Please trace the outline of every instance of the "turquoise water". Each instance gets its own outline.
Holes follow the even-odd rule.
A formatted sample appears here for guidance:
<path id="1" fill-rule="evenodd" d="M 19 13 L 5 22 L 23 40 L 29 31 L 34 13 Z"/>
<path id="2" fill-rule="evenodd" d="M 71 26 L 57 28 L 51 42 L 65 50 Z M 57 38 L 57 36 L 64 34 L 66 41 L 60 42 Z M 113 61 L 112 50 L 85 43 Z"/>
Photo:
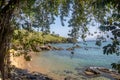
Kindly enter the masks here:
<path id="1" fill-rule="evenodd" d="M 37 55 L 34 59 L 34 65 L 36 65 L 40 67 L 41 68 L 45 68 L 47 72 L 45 73 L 48 74 L 48 75 L 52 73 L 53 74 L 61 76 L 65 76 L 68 75 L 64 72 L 69 71 L 71 74 L 71 71 L 74 75 L 78 73 L 77 72 L 76 68 L 78 68 L 82 70 L 83 68 L 91 66 L 95 66 L 102 67 L 111 68 L 111 63 L 118 62 L 120 58 L 120 57 L 115 55 L 116 54 L 110 55 L 104 55 L 102 51 L 102 46 L 108 43 L 102 43 L 104 44 L 100 47 L 96 46 L 95 43 L 96 42 L 87 42 L 87 45 L 86 45 L 81 42 L 82 43 L 78 43 L 76 44 L 82 47 L 80 48 L 75 48 L 74 53 L 75 54 L 71 54 L 71 51 L 67 51 L 66 49 L 73 46 L 73 44 L 52 44 L 52 46 L 60 47 L 64 48 L 64 50 L 58 51 L 46 51 L 39 53 L 41 54 L 37 54 Z"/>

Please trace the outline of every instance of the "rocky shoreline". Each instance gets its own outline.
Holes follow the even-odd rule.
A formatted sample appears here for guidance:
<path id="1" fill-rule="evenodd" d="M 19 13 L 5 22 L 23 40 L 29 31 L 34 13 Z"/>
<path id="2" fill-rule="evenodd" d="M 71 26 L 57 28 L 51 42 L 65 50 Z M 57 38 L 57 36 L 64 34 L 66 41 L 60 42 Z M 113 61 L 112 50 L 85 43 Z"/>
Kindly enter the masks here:
<path id="1" fill-rule="evenodd" d="M 65 49 L 61 47 L 55 47 L 51 45 L 47 44 L 48 45 L 41 46 L 37 46 L 36 45 L 35 50 L 39 52 L 42 51 L 49 50 L 47 51 L 52 50 L 69 50 L 67 51 L 72 50 L 74 49 L 72 48 L 82 48 L 78 45 L 76 45 L 72 47 L 70 47 L 66 49 Z"/>
<path id="2" fill-rule="evenodd" d="M 93 78 L 102 77 L 102 76 L 110 79 L 111 80 L 120 80 L 120 74 L 115 71 L 114 70 L 102 67 L 88 67 L 82 70 L 78 68 L 74 69 L 79 73 L 77 74 L 82 75 L 85 77 L 83 78 L 89 79 Z M 32 72 L 26 69 L 16 68 L 17 67 L 12 67 L 11 75 L 11 79 L 9 80 L 56 80 L 54 78 L 50 77 L 47 75 L 45 75 L 41 73 L 32 71 Z M 74 77 L 70 76 L 69 77 L 67 76 L 62 80 L 74 80 Z M 65 70 L 64 73 L 69 74 L 73 74 L 72 71 L 69 71 Z"/>
<path id="3" fill-rule="evenodd" d="M 92 77 L 103 76 L 111 79 L 112 80 L 116 79 L 114 80 L 120 80 L 120 75 L 117 71 L 103 67 L 89 67 L 87 68 L 83 71 L 85 73 L 83 75 L 88 77 Z"/>
<path id="4" fill-rule="evenodd" d="M 79 48 L 86 49 L 84 50 L 93 49 L 101 49 L 98 47 L 83 47 L 79 45 L 75 45 L 71 47 L 69 47 L 65 49 L 65 48 L 53 46 L 49 44 L 43 46 L 39 46 L 33 47 L 36 49 L 34 50 L 38 52 L 43 51 L 56 50 L 65 50 L 69 51 Z"/>
<path id="5" fill-rule="evenodd" d="M 44 74 L 37 72 L 36 72 L 32 70 L 32 66 L 30 65 L 28 61 L 25 60 L 23 55 L 19 56 L 20 57 L 15 57 L 12 55 L 10 56 L 11 66 L 11 71 L 12 69 L 11 73 L 10 80 L 54 80 L 54 79 Z M 29 53 L 33 55 L 31 56 L 34 56 L 34 52 L 31 52 Z"/>
<path id="6" fill-rule="evenodd" d="M 54 80 L 46 75 L 36 72 L 29 72 L 28 70 L 17 68 L 14 67 L 11 72 L 11 75 L 10 80 Z"/>
<path id="7" fill-rule="evenodd" d="M 27 69 L 23 67 L 25 66 L 20 66 L 20 62 L 19 65 L 14 63 L 17 67 L 18 67 L 20 68 L 13 67 L 13 69 L 11 73 L 12 74 L 11 76 L 11 80 L 54 80 L 54 78 L 50 77 L 47 75 L 45 75 L 41 73 L 39 73 L 40 71 L 39 72 L 29 71 L 33 68 L 35 67 L 31 67 L 31 69 L 27 64 L 29 63 L 25 62 L 23 63 L 22 58 L 20 58 L 22 63 L 23 64 L 28 68 Z M 102 77 L 102 76 L 108 78 L 112 80 L 120 80 L 120 74 L 117 73 L 117 71 L 103 67 L 86 67 L 83 69 L 79 68 L 75 68 L 75 69 L 79 75 L 81 75 L 85 77 L 83 78 L 89 79 L 93 78 Z M 74 80 L 74 77 L 70 76 L 69 77 L 67 76 L 62 80 Z M 64 73 L 69 74 L 74 74 L 72 73 L 74 72 L 70 71 L 65 70 Z M 20 60 L 16 60 L 16 62 L 20 61 Z"/>
<path id="8" fill-rule="evenodd" d="M 41 73 L 35 72 L 33 70 L 32 71 L 33 68 L 34 67 L 28 64 L 30 63 L 24 60 L 24 56 L 15 57 L 14 58 L 12 54 L 10 58 L 11 58 L 12 65 L 16 66 L 11 73 L 12 74 L 11 76 L 11 80 L 53 80 L 55 79 L 51 78 L 48 76 Z M 82 72 L 81 69 L 77 68 L 76 69 L 80 75 L 82 75 L 86 77 L 91 78 L 103 76 L 111 79 L 112 80 L 120 80 L 120 74 L 119 74 L 115 71 L 114 70 L 102 67 L 89 67 L 85 68 Z M 54 47 L 50 45 L 44 45 L 46 46 L 42 46 L 39 48 L 43 51 L 44 50 L 65 50 L 63 49 L 64 48 Z M 66 77 L 66 78 L 63 79 L 65 80 L 71 80 L 74 78 L 70 77 Z M 74 48 L 83 48 L 78 45 L 75 45 L 77 46 L 74 46 Z M 72 73 L 70 70 L 70 72 L 68 71 L 63 71 L 67 74 Z M 65 49 L 67 50 L 73 50 L 73 47 L 69 48 Z M 35 56 L 32 54 L 35 52 L 30 52 L 31 56 Z M 29 70 L 32 70 L 31 73 Z"/>

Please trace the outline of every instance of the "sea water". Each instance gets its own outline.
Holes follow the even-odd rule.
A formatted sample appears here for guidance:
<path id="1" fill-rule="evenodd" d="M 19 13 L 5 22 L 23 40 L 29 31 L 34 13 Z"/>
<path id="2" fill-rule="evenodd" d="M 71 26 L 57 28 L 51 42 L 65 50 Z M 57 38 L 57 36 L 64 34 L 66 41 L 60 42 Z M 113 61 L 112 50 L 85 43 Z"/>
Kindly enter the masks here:
<path id="1" fill-rule="evenodd" d="M 80 76 L 77 69 L 80 69 L 82 71 L 84 68 L 89 67 L 101 67 L 112 68 L 111 65 L 113 63 L 115 63 L 119 61 L 120 57 L 120 56 L 116 56 L 116 54 L 108 55 L 104 55 L 103 53 L 103 49 L 102 47 L 110 42 L 106 42 L 101 46 L 96 46 L 94 41 L 90 41 L 88 42 L 80 42 L 75 45 L 77 45 L 81 46 L 79 47 L 81 48 L 75 48 L 74 51 L 69 51 L 65 49 L 72 47 L 73 47 L 73 44 L 67 43 L 51 44 L 52 46 L 59 47 L 63 48 L 65 50 L 58 50 L 44 51 L 39 53 L 41 54 L 37 54 L 37 55 L 34 59 L 34 65 L 36 65 L 40 68 L 45 68 L 46 74 L 51 75 L 51 74 L 55 76 L 59 76 L 59 78 L 63 76 L 65 77 L 69 75 L 70 76 L 71 74 L 74 78 L 76 76 L 78 79 L 83 80 L 78 77 L 79 76 Z M 74 52 L 74 54 L 71 54 L 71 52 Z"/>

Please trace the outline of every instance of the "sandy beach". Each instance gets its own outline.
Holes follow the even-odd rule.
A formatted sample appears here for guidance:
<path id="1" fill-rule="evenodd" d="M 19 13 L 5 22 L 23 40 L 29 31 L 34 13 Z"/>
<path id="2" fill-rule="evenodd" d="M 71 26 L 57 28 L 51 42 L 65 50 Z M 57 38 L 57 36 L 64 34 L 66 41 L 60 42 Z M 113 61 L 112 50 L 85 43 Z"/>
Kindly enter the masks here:
<path id="1" fill-rule="evenodd" d="M 32 60 L 31 61 L 27 61 L 24 59 L 24 55 L 21 55 L 21 56 L 15 57 L 12 55 L 10 56 L 11 65 L 13 65 L 18 68 L 17 68 L 26 69 L 30 71 L 36 71 L 36 69 L 38 69 L 38 68 L 36 68 L 37 66 L 36 65 L 32 65 Z M 30 52 L 29 54 L 32 56 L 32 58 L 36 55 L 34 52 Z M 43 73 L 45 69 L 40 69 L 43 70 Z M 38 71 L 38 70 L 37 70 Z"/>
<path id="2" fill-rule="evenodd" d="M 60 80 L 58 79 L 64 80 L 65 77 L 62 77 L 57 75 L 51 74 L 49 76 L 48 72 L 49 73 L 48 69 L 45 68 L 47 67 L 42 68 L 44 67 L 40 67 L 36 65 L 31 65 L 34 63 L 32 59 L 31 61 L 27 61 L 24 59 L 24 55 L 18 56 L 19 57 L 14 57 L 12 54 L 10 57 L 11 65 L 13 65 L 17 68 L 28 70 L 30 72 L 39 72 L 48 76 L 49 78 L 50 76 L 53 80 L 53 78 L 56 80 Z M 36 53 L 32 52 L 30 52 L 30 54 L 32 57 L 33 60 L 34 58 L 34 56 L 37 56 Z"/>

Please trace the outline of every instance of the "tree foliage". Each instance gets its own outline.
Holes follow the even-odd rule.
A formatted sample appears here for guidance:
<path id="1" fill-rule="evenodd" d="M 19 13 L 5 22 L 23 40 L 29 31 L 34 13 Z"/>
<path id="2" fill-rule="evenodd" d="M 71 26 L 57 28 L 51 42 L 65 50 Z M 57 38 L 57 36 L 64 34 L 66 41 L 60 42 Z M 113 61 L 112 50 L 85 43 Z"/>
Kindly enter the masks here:
<path id="1" fill-rule="evenodd" d="M 120 39 L 119 41 L 120 33 L 120 12 L 119 14 L 120 8 L 120 1 L 118 0 L 74 0 L 1 0 L 0 3 L 0 45 L 1 43 L 0 52 L 0 57 L 1 55 L 0 62 L 0 70 L 2 73 L 3 79 L 5 78 L 4 67 L 6 54 L 9 48 L 10 39 L 11 39 L 13 32 L 13 31 L 19 24 L 19 28 L 24 28 L 28 30 L 29 31 L 33 30 L 34 28 L 38 28 L 42 30 L 45 34 L 48 33 L 49 33 L 50 25 L 54 23 L 56 17 L 60 17 L 61 23 L 63 25 L 64 25 L 64 21 L 66 21 L 66 18 L 69 18 L 68 23 L 69 23 L 69 27 L 73 28 L 72 29 L 69 34 L 71 37 L 75 38 L 82 37 L 84 41 L 85 40 L 86 34 L 88 31 L 89 26 L 88 25 L 89 23 L 92 19 L 94 16 L 94 19 L 100 23 L 101 23 L 100 29 L 104 32 L 108 32 L 110 31 L 112 33 L 113 37 L 111 38 L 112 42 L 113 43 L 109 44 L 103 48 L 104 50 L 104 54 L 109 54 L 116 53 L 118 56 L 119 52 L 119 48 Z M 23 23 L 17 22 L 17 20 L 21 20 L 19 19 L 23 20 Z M 111 16 L 106 16 L 109 15 Z M 27 17 L 27 21 L 26 19 Z"/>
<path id="2" fill-rule="evenodd" d="M 120 54 L 120 7 L 119 9 L 120 5 L 120 1 L 118 0 L 106 0 L 104 1 L 100 0 L 97 2 L 93 4 L 96 4 L 95 8 L 96 7 L 98 10 L 99 8 L 99 11 L 97 15 L 95 14 L 98 18 L 98 20 L 101 24 L 99 28 L 100 30 L 107 33 L 108 32 L 112 34 L 113 35 L 109 37 L 109 35 L 107 35 L 107 38 L 111 38 L 109 39 L 113 42 L 103 47 L 103 53 L 108 55 L 111 54 L 116 54 L 118 57 Z M 118 70 L 119 74 L 120 72 L 120 64 L 119 62 L 117 63 L 113 63 L 112 66 L 114 69 Z M 101 9 L 102 7 L 102 11 L 101 13 Z M 103 12 L 104 10 L 104 14 Z"/>

